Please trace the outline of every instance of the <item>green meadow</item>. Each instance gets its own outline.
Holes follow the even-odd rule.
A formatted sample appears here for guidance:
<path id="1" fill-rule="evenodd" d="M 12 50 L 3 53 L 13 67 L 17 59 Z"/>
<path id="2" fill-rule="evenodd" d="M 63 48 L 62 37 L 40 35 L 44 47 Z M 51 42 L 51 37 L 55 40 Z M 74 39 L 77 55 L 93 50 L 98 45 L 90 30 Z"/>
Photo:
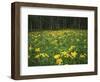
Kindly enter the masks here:
<path id="1" fill-rule="evenodd" d="M 63 30 L 48 30 L 38 31 L 28 32 L 28 65 L 31 66 L 38 66 L 55 65 L 64 65 L 68 64 L 66 65 L 79 64 L 87 64 L 88 62 L 88 56 L 87 47 L 88 49 L 87 42 L 87 30 L 83 29 L 82 30 L 80 29 L 67 29 Z"/>

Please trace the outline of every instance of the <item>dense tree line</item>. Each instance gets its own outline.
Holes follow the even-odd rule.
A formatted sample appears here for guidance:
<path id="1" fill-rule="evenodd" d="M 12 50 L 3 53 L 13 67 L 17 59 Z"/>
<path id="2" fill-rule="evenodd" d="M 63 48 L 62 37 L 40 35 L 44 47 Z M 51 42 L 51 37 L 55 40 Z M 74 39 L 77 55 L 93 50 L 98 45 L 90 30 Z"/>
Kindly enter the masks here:
<path id="1" fill-rule="evenodd" d="M 81 29 L 87 29 L 87 22 L 88 22 L 87 18 L 79 17 L 68 17 L 54 16 L 43 16 L 33 15 L 29 15 L 28 18 L 28 27 L 29 31 L 44 30 L 53 30 L 51 29 L 56 30 L 69 28 L 72 29 L 70 28 Z"/>

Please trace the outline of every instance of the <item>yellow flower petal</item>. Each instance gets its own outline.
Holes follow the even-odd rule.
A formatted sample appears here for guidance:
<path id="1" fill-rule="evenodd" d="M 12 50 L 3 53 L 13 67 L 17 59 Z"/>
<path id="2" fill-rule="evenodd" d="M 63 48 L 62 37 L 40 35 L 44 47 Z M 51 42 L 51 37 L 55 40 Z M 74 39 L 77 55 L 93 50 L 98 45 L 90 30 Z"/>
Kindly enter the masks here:
<path id="1" fill-rule="evenodd" d="M 41 56 L 39 54 L 35 56 L 35 58 L 39 58 Z"/>
<path id="2" fill-rule="evenodd" d="M 56 60 L 56 64 L 60 65 L 61 63 L 62 65 L 63 60 L 60 58 Z"/>
<path id="3" fill-rule="evenodd" d="M 80 58 L 85 58 L 86 56 L 86 54 L 82 55 L 84 54 L 80 54 Z"/>
<path id="4" fill-rule="evenodd" d="M 63 55 L 66 55 L 67 53 L 68 52 L 64 51 L 60 53 Z"/>
<path id="5" fill-rule="evenodd" d="M 40 48 L 36 48 L 35 51 L 36 52 L 40 52 Z"/>
<path id="6" fill-rule="evenodd" d="M 67 50 L 71 51 L 76 47 L 74 46 L 72 46 Z"/>
<path id="7" fill-rule="evenodd" d="M 71 55 L 74 57 L 78 56 L 77 55 L 77 52 L 75 51 L 70 53 L 72 54 Z"/>
<path id="8" fill-rule="evenodd" d="M 60 58 L 60 54 L 56 54 L 58 55 L 54 55 L 55 60 L 56 59 Z"/>

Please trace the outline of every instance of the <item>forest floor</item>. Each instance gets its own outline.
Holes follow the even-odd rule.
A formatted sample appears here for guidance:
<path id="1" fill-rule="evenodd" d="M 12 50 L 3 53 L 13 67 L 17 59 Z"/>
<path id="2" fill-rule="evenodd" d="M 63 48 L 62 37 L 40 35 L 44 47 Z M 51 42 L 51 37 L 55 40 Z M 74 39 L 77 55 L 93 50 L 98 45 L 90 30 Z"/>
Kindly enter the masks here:
<path id="1" fill-rule="evenodd" d="M 37 66 L 54 65 L 62 65 L 69 64 L 67 65 L 74 64 L 86 64 L 88 63 L 87 44 L 88 46 L 87 41 L 87 30 L 67 29 L 65 30 L 53 30 L 55 31 L 49 30 L 33 32 L 29 32 L 28 35 L 28 65 L 31 66 Z"/>

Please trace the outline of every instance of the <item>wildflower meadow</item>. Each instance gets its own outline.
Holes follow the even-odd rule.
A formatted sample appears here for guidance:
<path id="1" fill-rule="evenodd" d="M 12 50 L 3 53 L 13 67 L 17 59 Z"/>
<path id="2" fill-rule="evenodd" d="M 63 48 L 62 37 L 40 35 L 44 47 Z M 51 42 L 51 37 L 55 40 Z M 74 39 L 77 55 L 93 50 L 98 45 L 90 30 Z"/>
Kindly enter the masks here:
<path id="1" fill-rule="evenodd" d="M 64 30 L 53 30 L 55 31 L 47 30 L 43 31 L 29 32 L 28 35 L 28 65 L 31 66 L 38 66 L 55 65 L 64 65 L 81 64 L 87 64 L 88 62 L 87 44 L 87 30 L 75 29 L 76 30 L 72 29 L 68 29 Z"/>
<path id="2" fill-rule="evenodd" d="M 60 16 L 36 15 L 28 15 L 28 66 L 41 66 L 58 65 L 68 65 L 83 64 L 87 64 L 88 62 L 88 42 L 87 44 L 88 40 L 88 19 L 86 17 L 82 17 Z"/>

